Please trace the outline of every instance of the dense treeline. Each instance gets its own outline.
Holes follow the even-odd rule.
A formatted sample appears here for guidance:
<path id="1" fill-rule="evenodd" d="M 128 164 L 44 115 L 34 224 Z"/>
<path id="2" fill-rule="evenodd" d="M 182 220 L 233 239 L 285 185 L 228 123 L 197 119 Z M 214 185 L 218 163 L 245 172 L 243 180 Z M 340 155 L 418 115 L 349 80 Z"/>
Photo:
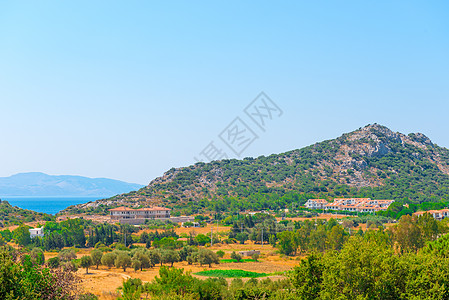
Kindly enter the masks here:
<path id="1" fill-rule="evenodd" d="M 143 233 L 139 236 L 134 235 L 140 229 L 127 224 L 113 225 L 105 223 L 103 224 L 97 224 L 81 218 L 71 219 L 60 222 L 50 221 L 45 223 L 44 227 L 44 237 L 35 237 L 31 239 L 29 231 L 30 227 L 22 224 L 12 232 L 8 229 L 0 231 L 0 244 L 14 240 L 18 245 L 30 248 L 34 247 L 38 247 L 47 251 L 57 249 L 61 249 L 67 247 L 86 248 L 101 244 L 107 247 L 117 243 L 123 244 L 127 246 L 132 246 L 135 242 L 145 243 L 148 249 L 153 242 L 161 240 L 168 237 L 175 238 L 180 237 L 172 230 L 164 230 L 159 232 Z"/>
<path id="2" fill-rule="evenodd" d="M 363 235 L 363 231 L 359 228 L 356 232 L 352 228 L 363 222 L 366 223 L 368 229 L 384 230 L 383 223 L 387 219 L 371 216 L 343 220 L 340 225 L 336 220 L 332 219 L 326 222 L 322 220 L 308 220 L 301 222 L 282 221 L 278 223 L 270 216 L 266 215 L 263 219 L 255 217 L 246 216 L 240 221 L 234 223 L 229 233 L 229 240 L 226 242 L 239 242 L 243 244 L 248 239 L 256 243 L 270 243 L 273 247 L 277 247 L 282 254 L 288 255 L 292 255 L 316 252 L 323 252 L 329 250 L 341 250 L 346 240 L 352 235 Z M 427 242 L 432 241 L 448 231 L 447 220 L 439 221 L 435 220 L 430 214 L 425 214 L 420 217 L 406 215 L 401 218 L 398 224 L 385 231 L 391 243 L 391 244 L 402 251 L 407 251 L 419 249 Z M 264 216 L 262 213 L 258 216 Z"/>

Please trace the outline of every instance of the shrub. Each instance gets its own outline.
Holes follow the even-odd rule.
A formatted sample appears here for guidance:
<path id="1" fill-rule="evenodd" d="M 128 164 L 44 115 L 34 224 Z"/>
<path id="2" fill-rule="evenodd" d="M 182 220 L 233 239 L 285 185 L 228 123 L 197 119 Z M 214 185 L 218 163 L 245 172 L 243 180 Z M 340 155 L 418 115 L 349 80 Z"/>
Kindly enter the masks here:
<path id="1" fill-rule="evenodd" d="M 33 249 L 30 254 L 31 257 L 34 263 L 41 265 L 43 265 L 45 262 L 45 258 L 43 250 L 39 248 L 33 248 Z"/>
<path id="2" fill-rule="evenodd" d="M 59 257 L 61 261 L 65 262 L 70 261 L 76 258 L 76 254 L 74 250 L 72 249 L 65 249 L 60 252 L 59 251 L 58 257 Z"/>
<path id="3" fill-rule="evenodd" d="M 47 266 L 50 268 L 55 269 L 53 268 L 58 268 L 60 265 L 60 261 L 59 257 L 54 257 L 47 260 Z"/>
<path id="4" fill-rule="evenodd" d="M 239 262 L 242 260 L 242 256 L 234 251 L 231 253 L 231 259 L 235 259 L 238 263 Z"/>

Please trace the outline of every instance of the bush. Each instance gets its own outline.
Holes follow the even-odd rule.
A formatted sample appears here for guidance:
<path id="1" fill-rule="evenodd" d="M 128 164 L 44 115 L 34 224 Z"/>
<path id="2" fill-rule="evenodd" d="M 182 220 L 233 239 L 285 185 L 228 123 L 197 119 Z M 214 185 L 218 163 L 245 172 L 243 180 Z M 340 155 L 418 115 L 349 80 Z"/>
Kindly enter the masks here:
<path id="1" fill-rule="evenodd" d="M 89 293 L 87 294 L 83 294 L 78 297 L 77 300 L 98 300 L 98 297 L 93 294 Z"/>
<path id="2" fill-rule="evenodd" d="M 252 255 L 253 260 L 256 262 L 258 262 L 258 260 L 260 256 L 260 255 L 256 253 Z"/>
<path id="3" fill-rule="evenodd" d="M 47 266 L 50 268 L 55 269 L 53 268 L 58 268 L 60 265 L 60 261 L 59 257 L 54 257 L 47 260 Z"/>
<path id="4" fill-rule="evenodd" d="M 39 248 L 33 248 L 33 249 L 30 254 L 31 257 L 34 263 L 41 265 L 43 265 L 45 262 L 45 258 L 43 250 Z"/>
<path id="5" fill-rule="evenodd" d="M 234 251 L 231 253 L 231 259 L 235 259 L 238 263 L 239 262 L 242 260 L 242 256 Z"/>
<path id="6" fill-rule="evenodd" d="M 60 270 L 52 270 L 33 263 L 31 257 L 27 255 L 21 257 L 19 253 L 13 250 L 2 247 L 0 250 L 0 299 L 71 299 L 78 294 L 77 281 L 73 272 L 63 272 Z"/>
<path id="7" fill-rule="evenodd" d="M 74 250 L 72 249 L 65 249 L 60 252 L 59 251 L 58 257 L 59 257 L 61 261 L 65 262 L 70 261 L 76 258 L 76 254 Z"/>

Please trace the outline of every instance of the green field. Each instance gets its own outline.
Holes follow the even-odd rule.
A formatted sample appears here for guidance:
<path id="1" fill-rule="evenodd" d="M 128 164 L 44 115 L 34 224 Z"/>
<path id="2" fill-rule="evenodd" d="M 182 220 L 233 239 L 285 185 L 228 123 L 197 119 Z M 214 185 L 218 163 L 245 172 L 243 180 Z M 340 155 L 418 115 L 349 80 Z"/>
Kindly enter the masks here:
<path id="1" fill-rule="evenodd" d="M 213 277 L 234 278 L 250 278 L 265 277 L 269 275 L 270 274 L 253 272 L 241 270 L 208 270 L 206 271 L 195 273 L 195 275 Z"/>

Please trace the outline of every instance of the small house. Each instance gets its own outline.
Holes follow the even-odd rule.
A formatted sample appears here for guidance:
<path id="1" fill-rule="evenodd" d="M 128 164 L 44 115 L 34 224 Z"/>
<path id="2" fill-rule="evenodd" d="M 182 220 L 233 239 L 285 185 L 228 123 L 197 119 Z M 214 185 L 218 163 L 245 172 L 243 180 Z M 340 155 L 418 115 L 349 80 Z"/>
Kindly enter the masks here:
<path id="1" fill-rule="evenodd" d="M 44 231 L 42 226 L 41 228 L 37 228 L 29 229 L 30 235 L 31 238 L 40 237 L 44 237 Z"/>

